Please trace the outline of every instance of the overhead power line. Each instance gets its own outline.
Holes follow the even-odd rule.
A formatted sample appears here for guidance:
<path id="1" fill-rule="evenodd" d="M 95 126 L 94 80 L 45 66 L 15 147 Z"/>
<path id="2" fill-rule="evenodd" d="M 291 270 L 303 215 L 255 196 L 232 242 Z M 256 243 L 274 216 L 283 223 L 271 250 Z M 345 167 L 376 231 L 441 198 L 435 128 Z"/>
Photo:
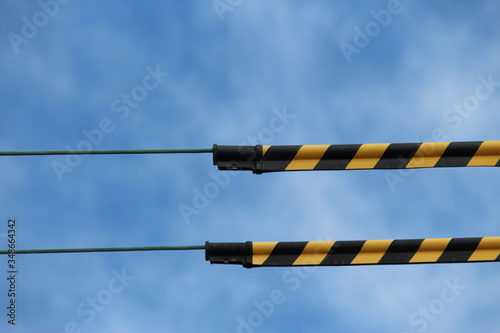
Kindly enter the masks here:
<path id="1" fill-rule="evenodd" d="M 190 250 L 200 250 L 205 249 L 205 245 L 190 245 L 186 246 L 158 246 L 136 247 L 113 247 L 91 248 L 74 248 L 52 249 L 28 249 L 11 251 L 7 250 L 0 250 L 0 254 L 52 254 L 69 253 L 110 252 L 127 252 L 150 251 L 167 251 Z"/>
<path id="2" fill-rule="evenodd" d="M 330 145 L 256 146 L 214 146 L 214 163 L 221 170 L 251 170 L 255 173 L 286 171 L 349 170 L 372 169 L 395 169 L 449 167 L 500 166 L 500 141 L 478 141 L 474 142 L 440 142 L 406 143 L 364 144 Z"/>
<path id="3" fill-rule="evenodd" d="M 221 170 L 250 170 L 257 174 L 268 172 L 287 171 L 346 170 L 375 169 L 395 169 L 451 167 L 500 166 L 500 141 L 475 141 L 473 142 L 434 142 L 412 143 L 358 144 L 330 145 L 311 145 L 265 146 L 261 145 L 251 146 L 235 146 L 215 145 L 211 148 L 191 149 L 123 149 L 101 150 L 63 150 L 41 151 L 8 151 L 0 152 L 0 156 L 64 155 L 98 155 L 121 154 L 174 154 L 213 153 L 213 163 Z"/>
<path id="4" fill-rule="evenodd" d="M 500 237 L 479 237 L 475 238 L 437 238 L 393 240 L 328 241 L 292 242 L 255 242 L 225 243 L 212 243 L 208 242 L 204 245 L 176 246 L 122 247 L 90 248 L 48 249 L 16 250 L 14 254 L 82 253 L 87 252 L 155 251 L 198 250 L 205 250 L 205 259 L 213 264 L 238 264 L 248 268 L 256 267 L 293 266 L 335 266 L 358 265 L 388 265 L 411 264 L 487 262 L 500 261 Z M 13 251 L 2 250 L 0 254 L 13 254 Z"/>
<path id="5" fill-rule="evenodd" d="M 0 156 L 24 156 L 47 155 L 105 155 L 128 154 L 180 154 L 203 153 L 210 153 L 214 150 L 211 148 L 204 149 L 120 149 L 98 150 L 57 150 L 35 151 L 1 151 Z"/>
<path id="6" fill-rule="evenodd" d="M 401 264 L 450 263 L 459 263 L 500 261 L 500 237 L 482 237 L 477 238 L 449 238 L 393 240 L 334 241 L 286 242 L 257 242 L 235 243 L 206 243 L 206 259 L 214 264 L 240 264 L 247 268 L 256 267 L 291 266 L 327 266 Z"/>

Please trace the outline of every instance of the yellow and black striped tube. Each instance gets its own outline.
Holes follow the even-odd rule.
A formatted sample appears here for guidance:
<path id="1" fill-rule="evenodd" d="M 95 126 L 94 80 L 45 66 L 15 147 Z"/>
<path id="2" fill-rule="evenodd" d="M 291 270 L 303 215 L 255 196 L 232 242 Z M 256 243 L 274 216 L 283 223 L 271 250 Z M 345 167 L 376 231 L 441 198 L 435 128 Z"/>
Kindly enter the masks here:
<path id="1" fill-rule="evenodd" d="M 399 264 L 449 263 L 485 262 L 500 261 L 500 237 L 479 237 L 477 238 L 443 238 L 392 240 L 335 241 L 285 242 L 206 243 L 206 260 L 218 264 L 240 264 L 247 268 L 256 267 L 289 266 L 327 266 Z"/>
<path id="2" fill-rule="evenodd" d="M 492 166 L 500 166 L 500 141 L 475 141 L 473 142 L 436 142 L 414 143 L 367 144 L 330 145 L 252 146 L 224 146 L 214 145 L 213 152 L 214 165 L 218 166 L 219 170 L 251 170 L 255 173 L 286 171 L 325 170 L 387 169 L 450 167 Z"/>

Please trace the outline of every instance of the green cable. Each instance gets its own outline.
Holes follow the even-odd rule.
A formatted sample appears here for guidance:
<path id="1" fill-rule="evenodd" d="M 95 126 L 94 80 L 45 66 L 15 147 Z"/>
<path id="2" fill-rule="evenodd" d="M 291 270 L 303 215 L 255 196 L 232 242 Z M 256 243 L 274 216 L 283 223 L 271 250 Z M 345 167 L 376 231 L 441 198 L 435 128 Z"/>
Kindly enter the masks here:
<path id="1" fill-rule="evenodd" d="M 189 245 L 187 246 L 157 246 L 135 247 L 115 247 L 93 248 L 78 248 L 56 249 L 35 249 L 15 250 L 15 254 L 31 254 L 54 253 L 77 253 L 100 252 L 105 252 L 146 251 L 163 251 L 186 250 L 201 250 L 205 249 L 205 245 Z M 0 250 L 0 254 L 9 254 L 9 250 Z"/>
<path id="2" fill-rule="evenodd" d="M 194 148 L 190 149 L 120 149 L 98 150 L 63 150 L 41 151 L 0 151 L 0 156 L 22 156 L 45 155 L 94 155 L 117 154 L 170 154 L 193 153 L 212 153 L 214 149 L 210 148 Z"/>

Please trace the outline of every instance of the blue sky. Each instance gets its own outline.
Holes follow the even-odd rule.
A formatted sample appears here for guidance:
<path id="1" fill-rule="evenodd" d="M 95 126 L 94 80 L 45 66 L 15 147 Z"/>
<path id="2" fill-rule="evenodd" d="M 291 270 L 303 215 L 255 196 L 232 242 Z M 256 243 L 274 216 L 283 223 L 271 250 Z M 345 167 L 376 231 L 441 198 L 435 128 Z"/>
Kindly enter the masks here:
<path id="1" fill-rule="evenodd" d="M 215 144 L 312 144 L 498 140 L 500 71 L 499 4 L 495 1 L 291 1 L 114 1 L 3 1 L 0 5 L 0 101 L 0 150 L 74 149 L 91 145 L 90 149 L 173 148 L 208 148 Z M 47 248 L 202 244 L 206 241 L 248 241 L 345 240 L 442 237 L 499 236 L 498 171 L 494 168 L 432 169 L 404 173 L 392 171 L 306 172 L 263 174 L 217 172 L 209 154 L 164 156 L 88 156 L 68 161 L 63 157 L 4 157 L 0 159 L 0 247 L 6 248 L 7 219 L 16 218 L 18 248 Z M 498 332 L 499 265 L 494 263 L 392 266 L 248 269 L 205 263 L 203 251 L 18 256 L 17 326 L 8 325 L 4 313 L 0 314 L 0 332 L 214 332 L 338 331 L 347 332 Z M 0 258 L 0 309 L 7 307 L 6 258 Z M 194 207 L 196 214 L 181 214 L 184 206 Z M 358 51 L 346 54 L 345 45 Z"/>

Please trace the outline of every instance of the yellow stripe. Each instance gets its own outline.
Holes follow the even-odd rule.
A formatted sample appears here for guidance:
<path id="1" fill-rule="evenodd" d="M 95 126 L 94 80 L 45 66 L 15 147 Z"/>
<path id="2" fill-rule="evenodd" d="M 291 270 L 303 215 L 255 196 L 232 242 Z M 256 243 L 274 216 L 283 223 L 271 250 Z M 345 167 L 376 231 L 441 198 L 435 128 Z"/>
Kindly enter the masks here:
<path id="1" fill-rule="evenodd" d="M 362 144 L 351 161 L 347 166 L 346 169 L 372 169 L 377 163 L 389 145 L 390 144 Z"/>
<path id="2" fill-rule="evenodd" d="M 436 239 L 424 239 L 418 250 L 414 255 L 409 262 L 411 263 L 426 262 L 436 262 L 439 258 L 445 249 L 449 242 L 450 242 L 451 238 L 438 238 Z"/>
<path id="3" fill-rule="evenodd" d="M 500 237 L 484 237 L 479 244 L 475 251 L 467 261 L 482 261 L 495 260 L 500 254 Z"/>
<path id="4" fill-rule="evenodd" d="M 386 252 L 393 240 L 367 240 L 363 246 L 358 254 L 350 264 L 369 264 L 378 263 L 383 256 Z"/>
<path id="5" fill-rule="evenodd" d="M 480 146 L 474 156 L 469 162 L 466 166 L 495 166 L 500 159 L 500 141 L 484 141 Z"/>
<path id="6" fill-rule="evenodd" d="M 324 259 L 335 242 L 336 241 L 310 241 L 306 246 L 300 255 L 292 265 L 319 265 Z"/>
<path id="7" fill-rule="evenodd" d="M 439 160 L 446 149 L 451 142 L 426 142 L 422 143 L 417 151 L 406 167 L 407 168 L 419 168 L 434 167 Z"/>
<path id="8" fill-rule="evenodd" d="M 323 156 L 330 145 L 303 145 L 299 150 L 292 161 L 290 163 L 285 170 L 287 171 L 294 170 L 312 170 L 316 166 Z"/>
<path id="9" fill-rule="evenodd" d="M 262 265 L 269 256 L 278 242 L 254 242 L 252 245 L 253 256 L 252 257 L 252 264 L 255 265 Z"/>
<path id="10" fill-rule="evenodd" d="M 265 155 L 267 151 L 271 146 L 263 146 L 263 155 L 262 153 L 263 157 Z"/>

